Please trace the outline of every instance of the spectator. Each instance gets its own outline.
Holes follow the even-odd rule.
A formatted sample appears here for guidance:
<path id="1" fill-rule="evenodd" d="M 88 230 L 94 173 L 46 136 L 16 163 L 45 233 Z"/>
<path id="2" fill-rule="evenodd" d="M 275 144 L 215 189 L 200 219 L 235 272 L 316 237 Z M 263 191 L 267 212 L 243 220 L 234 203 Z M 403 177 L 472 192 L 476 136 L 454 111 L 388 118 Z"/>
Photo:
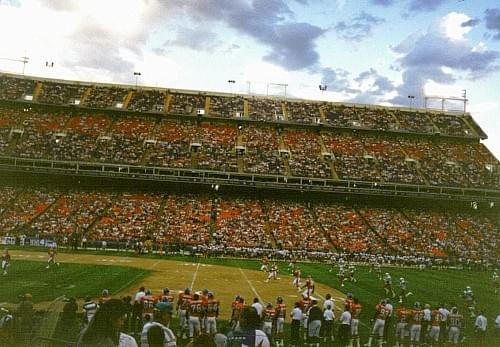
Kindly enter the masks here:
<path id="1" fill-rule="evenodd" d="M 108 346 L 119 346 L 121 338 L 120 337 L 120 330 L 122 327 L 125 319 L 126 311 L 122 301 L 118 299 L 110 299 L 97 310 L 93 319 L 85 329 L 81 333 L 77 342 L 77 347 Z M 129 339 L 123 338 L 124 341 Z"/>
<path id="2" fill-rule="evenodd" d="M 308 329 L 307 327 L 309 346 L 314 346 L 319 347 L 320 343 L 320 333 L 322 322 L 322 313 L 321 309 L 317 306 L 317 300 L 312 299 L 312 304 L 308 311 Z"/>
<path id="3" fill-rule="evenodd" d="M 266 334 L 260 329 L 260 320 L 254 307 L 246 306 L 241 311 L 239 320 L 240 330 L 241 331 L 229 333 L 226 342 L 226 347 L 239 347 L 243 346 L 254 347 L 260 346 L 261 347 L 270 347 L 270 342 Z"/>
<path id="4" fill-rule="evenodd" d="M 160 343 L 161 340 L 164 343 L 159 346 L 168 347 L 172 347 L 177 345 L 176 338 L 173 332 L 167 327 L 170 323 L 172 317 L 173 307 L 172 302 L 159 302 L 155 304 L 154 321 L 146 323 L 143 328 L 141 334 L 141 347 L 150 347 L 149 342 L 150 338 L 156 344 Z M 159 328 L 163 331 L 163 341 L 158 331 L 154 332 Z M 152 331 L 150 335 L 150 330 L 154 328 L 153 333 Z"/>
<path id="5" fill-rule="evenodd" d="M 349 345 L 350 341 L 350 330 L 351 314 L 349 310 L 349 306 L 347 304 L 344 308 L 344 312 L 341 315 L 339 321 L 340 325 L 338 334 L 341 347 L 345 347 Z"/>
<path id="6" fill-rule="evenodd" d="M 290 331 L 291 331 L 291 335 L 290 342 L 291 346 L 297 346 L 299 345 L 300 333 L 300 325 L 302 318 L 302 313 L 301 306 L 300 302 L 296 302 L 292 311 L 290 315 L 292 319 Z"/>

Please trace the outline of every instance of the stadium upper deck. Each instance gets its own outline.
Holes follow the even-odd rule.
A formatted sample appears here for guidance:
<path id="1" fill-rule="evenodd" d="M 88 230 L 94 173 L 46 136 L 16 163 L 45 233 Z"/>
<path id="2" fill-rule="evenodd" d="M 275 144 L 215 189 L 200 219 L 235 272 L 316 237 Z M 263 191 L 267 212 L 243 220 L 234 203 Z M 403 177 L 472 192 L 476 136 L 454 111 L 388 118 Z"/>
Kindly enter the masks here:
<path id="1" fill-rule="evenodd" d="M 284 99 L 163 89 L 137 89 L 130 86 L 104 85 L 49 80 L 3 74 L 0 78 L 0 154 L 5 158 L 25 158 L 66 162 L 82 162 L 174 168 L 215 172 L 301 178 L 301 184 L 312 178 L 334 181 L 359 181 L 429 187 L 447 187 L 485 189 L 498 192 L 499 182 L 499 162 L 479 140 L 487 137 L 470 115 L 359 105 L 352 105 L 292 99 Z"/>

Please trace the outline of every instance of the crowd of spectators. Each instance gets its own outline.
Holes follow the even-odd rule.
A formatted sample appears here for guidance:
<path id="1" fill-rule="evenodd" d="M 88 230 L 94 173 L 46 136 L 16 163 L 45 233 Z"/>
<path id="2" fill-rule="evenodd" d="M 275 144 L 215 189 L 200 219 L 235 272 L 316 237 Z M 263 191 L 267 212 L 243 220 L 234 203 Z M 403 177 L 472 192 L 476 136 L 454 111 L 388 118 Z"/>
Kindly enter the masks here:
<path id="1" fill-rule="evenodd" d="M 120 103 L 123 107 L 123 103 L 127 94 L 128 94 L 128 90 L 123 88 L 112 86 L 93 86 L 87 98 L 84 100 L 83 105 L 88 107 L 95 108 L 111 108 L 116 107 L 120 108 Z"/>
<path id="2" fill-rule="evenodd" d="M 355 107 L 347 106 L 341 106 L 333 104 L 326 104 L 323 108 L 323 110 L 327 124 L 336 127 L 348 127 L 348 128 L 361 126 L 360 119 L 357 113 L 358 111 Z"/>
<path id="3" fill-rule="evenodd" d="M 244 164 L 244 171 L 247 172 L 259 174 L 284 175 L 285 171 L 285 167 L 284 162 L 279 152 L 280 141 L 278 133 L 275 129 L 268 127 L 245 126 L 240 130 L 245 148 L 245 154 L 243 158 Z"/>
<path id="4" fill-rule="evenodd" d="M 301 249 L 306 250 L 330 250 L 332 247 L 329 239 L 325 234 L 322 229 L 315 221 L 313 216 L 307 207 L 303 203 L 274 201 L 273 199 L 266 202 L 266 208 L 268 212 L 269 224 L 273 235 L 278 245 L 278 247 L 289 250 Z"/>
<path id="5" fill-rule="evenodd" d="M 286 102 L 285 106 L 287 111 L 288 121 L 293 122 L 309 124 L 314 124 L 321 120 L 320 108 L 321 104 L 317 102 L 307 101 L 301 101 L 299 102 Z"/>
<path id="6" fill-rule="evenodd" d="M 397 128 L 397 123 L 392 113 L 385 109 L 378 108 L 378 109 L 365 108 L 358 111 L 358 113 L 361 123 L 362 127 L 367 128 L 379 130 L 393 130 Z"/>
<path id="7" fill-rule="evenodd" d="M 344 133 L 338 133 L 322 132 L 321 136 L 327 151 L 333 154 L 335 159 L 334 162 L 335 171 L 340 179 L 364 180 L 380 182 L 380 174 L 376 167 L 374 157 L 366 155 L 362 140 L 362 138 L 354 134 Z"/>
<path id="8" fill-rule="evenodd" d="M 384 244 L 381 238 L 372 231 L 364 222 L 360 216 L 352 207 L 328 204 L 317 204 L 313 210 L 319 223 L 323 228 L 337 250 L 352 252 L 356 252 L 379 253 L 384 251 Z"/>
<path id="9" fill-rule="evenodd" d="M 417 111 L 410 111 L 394 110 L 393 113 L 399 123 L 399 130 L 418 133 L 433 133 L 433 127 L 431 122 L 426 113 L 424 113 Z"/>
<path id="10" fill-rule="evenodd" d="M 202 94 L 192 94 L 172 93 L 172 99 L 170 103 L 168 112 L 179 114 L 195 114 L 199 108 L 205 110 L 205 104 L 206 96 Z"/>
<path id="11" fill-rule="evenodd" d="M 111 206 L 107 209 L 89 232 L 89 240 L 110 240 L 141 239 L 150 233 L 157 220 L 157 215 L 159 211 L 163 197 L 159 194 L 123 193 L 113 200 Z"/>
<path id="12" fill-rule="evenodd" d="M 133 116 L 135 117 L 120 117 L 111 125 L 109 137 L 102 137 L 96 151 L 95 156 L 97 160 L 105 162 L 111 162 L 135 164 L 139 164 L 143 154 L 144 143 L 155 126 L 155 120 L 151 118 Z"/>
<path id="13" fill-rule="evenodd" d="M 420 171 L 431 185 L 436 186 L 445 186 L 464 187 L 469 186 L 464 175 L 462 167 L 452 158 L 448 157 L 439 150 L 439 144 L 430 140 L 422 139 L 400 139 L 399 142 L 404 151 L 408 154 L 409 158 L 413 159 L 418 161 Z"/>
<path id="14" fill-rule="evenodd" d="M 283 138 L 285 146 L 290 150 L 289 165 L 293 176 L 306 177 L 310 177 L 331 178 L 332 174 L 330 162 L 326 162 L 322 155 L 321 141 L 317 133 L 298 130 L 288 130 L 283 132 Z"/>
<path id="15" fill-rule="evenodd" d="M 217 204 L 216 226 L 214 231 L 213 240 L 215 244 L 225 247 L 232 247 L 251 248 L 255 247 L 262 248 L 272 248 L 272 243 L 269 231 L 267 229 L 265 215 L 262 206 L 258 200 L 253 200 L 240 198 L 234 199 L 220 199 Z"/>
<path id="16" fill-rule="evenodd" d="M 213 201 L 207 197 L 190 195 L 176 195 L 172 194 L 167 197 L 162 211 L 157 215 L 157 226 L 152 233 L 153 237 L 160 243 L 178 243 L 194 245 L 203 244 L 208 244 L 211 236 L 211 225 L 213 210 Z"/>
<path id="17" fill-rule="evenodd" d="M 377 254 L 388 256 L 467 259 L 478 260 L 497 257 L 498 222 L 485 214 L 406 208 L 401 209 L 364 206 L 358 207 L 347 204 L 323 203 L 314 204 L 299 202 L 228 197 L 224 198 L 184 194 L 122 193 L 118 192 L 76 191 L 67 192 L 28 188 L 22 189 L 5 186 L 0 189 L 0 235 L 5 236 L 25 235 L 32 237 L 60 240 L 75 232 L 90 242 L 100 240 L 137 242 L 149 237 L 158 246 L 173 243 L 200 247 L 216 254 L 233 255 L 259 256 L 269 251 L 284 259 L 292 252 L 307 259 L 324 257 L 333 252 L 346 252 L 350 254 Z"/>
<path id="18" fill-rule="evenodd" d="M 0 216 L 0 234 L 5 235 L 20 230 L 41 214 L 45 212 L 48 207 L 55 202 L 58 196 L 57 192 L 50 191 L 45 189 L 35 190 L 26 189 L 18 193 L 15 199 L 11 195 L 17 193 L 11 188 L 2 188 L 2 193 L 9 194 L 3 206 L 4 211 Z"/>
<path id="19" fill-rule="evenodd" d="M 206 170 L 229 171 L 237 172 L 238 168 L 236 150 L 237 128 L 234 126 L 222 124 L 217 124 L 201 123 L 196 129 L 195 138 L 201 146 L 197 151 L 198 153 L 198 163 L 197 168 Z"/>
<path id="20" fill-rule="evenodd" d="M 61 105 L 76 104 L 76 102 L 80 102 L 82 99 L 84 94 L 89 87 L 84 85 L 52 82 L 45 81 L 43 84 L 37 99 L 38 102 L 50 104 Z"/>
<path id="21" fill-rule="evenodd" d="M 406 156 L 397 142 L 389 138 L 370 136 L 364 136 L 364 146 L 366 153 L 377 161 L 378 167 L 382 180 L 386 182 L 392 182 L 412 184 L 421 184 L 425 183 L 418 170 L 414 161 L 407 161 Z"/>
<path id="22" fill-rule="evenodd" d="M 190 146 L 193 140 L 197 125 L 195 123 L 163 119 L 158 127 L 158 131 L 151 137 L 154 141 L 145 145 L 146 153 L 146 159 L 147 164 L 155 166 L 162 166 L 178 168 L 187 168 L 191 167 L 191 159 Z"/>
<path id="23" fill-rule="evenodd" d="M 151 112 L 149 111 L 163 112 L 164 108 L 165 96 L 165 92 L 158 90 L 137 90 L 139 91 L 134 91 L 131 99 L 126 107 L 129 110 L 137 112 Z"/>
<path id="24" fill-rule="evenodd" d="M 269 98 L 257 97 L 254 96 L 248 99 L 248 115 L 250 119 L 255 120 L 271 122 L 279 121 L 283 121 L 284 119 L 282 104 L 282 99 L 273 99 Z"/>
<path id="25" fill-rule="evenodd" d="M 36 81 L 31 79 L 25 78 L 16 78 L 1 74 L 0 75 L 0 100 L 18 100 L 22 99 L 25 95 L 33 95 L 36 84 Z"/>
<path id="26" fill-rule="evenodd" d="M 235 95 L 231 97 L 227 96 L 220 96 L 210 96 L 210 104 L 209 115 L 213 117 L 230 118 L 243 118 L 244 112 L 244 97 Z"/>
<path id="27" fill-rule="evenodd" d="M 431 117 L 434 123 L 442 134 L 457 136 L 471 136 L 474 134 L 471 130 L 459 116 L 450 115 L 444 114 L 436 114 Z"/>
<path id="28" fill-rule="evenodd" d="M 33 95 L 37 83 L 41 83 L 40 94 L 37 101 L 54 105 L 69 104 L 80 99 L 80 105 L 99 108 L 122 107 L 128 93 L 132 91 L 132 97 L 127 106 L 129 110 L 141 112 L 169 112 L 179 114 L 193 114 L 199 109 L 205 109 L 207 97 L 210 101 L 208 114 L 217 117 L 227 118 L 242 117 L 244 113 L 244 97 L 240 95 L 223 96 L 219 95 L 174 92 L 170 94 L 171 100 L 168 111 L 163 109 L 167 96 L 164 91 L 152 89 L 140 90 L 125 87 L 94 85 L 84 86 L 78 83 L 67 83 L 47 81 L 39 81 L 23 77 L 15 77 L 1 74 L 0 79 L 0 99 L 19 100 L 26 95 Z M 466 137 L 478 135 L 485 136 L 483 132 L 470 116 L 439 114 L 417 110 L 404 110 L 342 105 L 324 102 L 306 101 L 284 101 L 268 97 L 250 96 L 248 100 L 248 117 L 255 120 L 274 121 L 284 121 L 283 107 L 287 109 L 288 121 L 311 124 L 321 118 L 321 107 L 327 124 L 337 127 L 362 128 L 384 130 L 400 130 L 427 134 L 437 132 L 448 135 Z M 83 95 L 90 92 L 84 101 Z"/>

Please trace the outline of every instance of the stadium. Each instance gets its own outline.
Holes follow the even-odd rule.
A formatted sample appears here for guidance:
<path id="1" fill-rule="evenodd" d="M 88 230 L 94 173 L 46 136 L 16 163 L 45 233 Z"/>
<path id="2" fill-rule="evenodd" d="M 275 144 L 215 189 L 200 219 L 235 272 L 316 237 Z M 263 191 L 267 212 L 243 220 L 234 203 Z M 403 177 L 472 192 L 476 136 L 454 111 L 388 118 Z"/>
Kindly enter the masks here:
<path id="1" fill-rule="evenodd" d="M 0 346 L 42 347 L 301 347 L 500 347 L 499 229 L 500 225 L 500 97 L 500 4 L 498 0 L 84 0 L 0 0 L 0 285 Z"/>
<path id="2" fill-rule="evenodd" d="M 402 307 L 413 309 L 416 301 L 433 309 L 457 307 L 463 319 L 463 346 L 494 346 L 498 337 L 480 338 L 474 330 L 474 322 L 480 311 L 492 319 L 498 314 L 498 277 L 493 277 L 498 265 L 498 216 L 500 200 L 498 161 L 481 142 L 487 136 L 469 113 L 338 103 L 289 98 L 66 81 L 2 73 L 0 77 L 0 170 L 2 177 L 0 200 L 0 241 L 13 258 L 2 279 L 2 303 L 15 317 L 28 292 L 36 306 L 33 327 L 27 336 L 22 323 L 1 336 L 7 344 L 67 345 L 76 342 L 84 297 L 90 295 L 96 302 L 105 288 L 113 298 L 134 298 L 141 285 L 159 297 L 166 286 L 176 295 L 187 287 L 196 292 L 208 287 L 220 302 L 219 326 L 227 325 L 233 313 L 231 303 L 238 294 L 250 306 L 254 298 L 265 305 L 282 296 L 290 314 L 295 303 L 303 299 L 301 290 L 309 275 L 315 282 L 313 297 L 321 305 L 329 293 L 336 302 L 335 338 L 348 292 L 355 295 L 362 306 L 359 333 L 362 344 L 379 345 L 378 336 L 371 332 L 378 301 L 389 299 L 395 309 L 384 338 L 392 344 L 408 345 L 410 337 L 394 338 L 394 327 Z M 285 316 L 285 336 L 269 335 L 278 345 L 294 345 L 290 338 L 290 316 Z M 171 324 L 181 346 L 187 343 L 176 317 Z M 65 316 L 71 298 L 77 299 L 78 311 L 72 319 Z M 322 333 L 319 341 L 304 339 L 312 345 L 337 346 Z M 278 267 L 279 279 L 258 269 L 273 263 Z M 292 276 L 297 267 L 303 275 L 301 286 L 292 286 Z M 382 273 L 390 273 L 394 281 L 389 292 Z M 402 277 L 412 295 L 400 295 Z M 427 330 L 423 330 L 421 343 L 432 344 Z M 57 249 L 57 257 L 46 263 L 51 250 Z M 465 292 L 470 286 L 474 293 L 473 304 Z"/>

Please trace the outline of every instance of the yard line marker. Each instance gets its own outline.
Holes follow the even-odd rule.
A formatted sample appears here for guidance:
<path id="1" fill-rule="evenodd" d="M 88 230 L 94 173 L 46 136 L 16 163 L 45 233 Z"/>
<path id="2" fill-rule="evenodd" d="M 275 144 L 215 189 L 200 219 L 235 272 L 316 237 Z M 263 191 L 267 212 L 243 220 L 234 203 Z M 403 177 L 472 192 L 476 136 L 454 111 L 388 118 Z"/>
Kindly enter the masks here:
<path id="1" fill-rule="evenodd" d="M 197 276 L 200 265 L 200 262 L 198 262 L 196 269 L 196 271 L 194 272 L 190 288 L 193 289 L 194 284 Z"/>
<path id="2" fill-rule="evenodd" d="M 160 262 L 160 260 L 156 261 L 151 267 L 151 269 L 157 268 L 156 267 Z"/>
<path id="3" fill-rule="evenodd" d="M 258 293 L 255 288 L 251 283 L 247 277 L 246 275 L 241 268 L 239 268 L 240 272 L 246 281 L 256 297 L 258 298 L 261 303 L 262 301 L 262 299 Z"/>

